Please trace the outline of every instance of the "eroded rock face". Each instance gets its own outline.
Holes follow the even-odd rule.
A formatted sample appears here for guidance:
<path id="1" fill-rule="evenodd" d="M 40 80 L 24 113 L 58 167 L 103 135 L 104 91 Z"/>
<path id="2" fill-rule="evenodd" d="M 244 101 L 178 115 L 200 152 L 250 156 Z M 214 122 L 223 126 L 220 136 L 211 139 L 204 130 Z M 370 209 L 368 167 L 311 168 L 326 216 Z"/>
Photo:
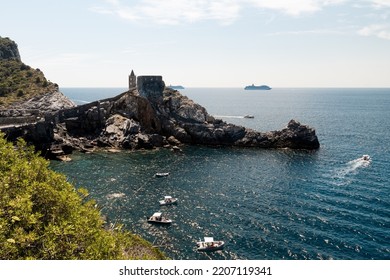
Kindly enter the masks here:
<path id="1" fill-rule="evenodd" d="M 96 147 L 103 147 L 133 149 L 150 149 L 158 147 L 176 147 L 182 144 L 196 144 L 220 146 L 228 146 L 270 148 L 319 149 L 319 143 L 314 129 L 292 119 L 283 130 L 267 132 L 259 132 L 216 119 L 208 114 L 205 108 L 195 103 L 175 90 L 165 89 L 161 98 L 154 98 L 148 99 L 139 95 L 137 89 L 133 89 L 128 92 L 122 94 L 117 97 L 67 109 L 60 110 L 41 121 L 36 125 L 29 128 L 29 134 L 37 136 L 30 139 L 39 139 L 58 154 L 58 150 L 69 151 L 73 149 L 89 151 Z"/>
<path id="2" fill-rule="evenodd" d="M 129 137 L 136 135 L 141 132 L 141 127 L 139 123 L 133 119 L 129 119 L 118 114 L 116 114 L 108 118 L 106 122 L 105 127 L 99 137 L 99 141 L 106 144 L 107 146 L 118 147 L 131 147 L 130 142 L 131 142 Z"/>
<path id="3" fill-rule="evenodd" d="M 161 120 L 163 133 L 168 136 L 172 135 L 177 139 L 184 143 L 211 145 L 223 145 L 247 147 L 276 148 L 309 149 L 315 149 L 319 148 L 319 143 L 314 129 L 293 120 L 288 123 L 287 127 L 279 131 L 263 133 L 248 129 L 216 119 L 208 114 L 206 109 L 174 90 L 165 89 L 163 103 L 157 105 L 158 110 L 162 116 Z"/>
<path id="4" fill-rule="evenodd" d="M 109 114 L 119 114 L 139 122 L 145 132 L 150 132 L 161 133 L 161 124 L 159 119 L 156 115 L 156 111 L 155 110 L 147 99 L 142 97 L 137 94 L 137 91 L 133 90 L 122 96 L 117 100 L 109 103 L 108 110 Z"/>
<path id="5" fill-rule="evenodd" d="M 13 107 L 17 107 L 22 108 L 28 110 L 39 110 L 42 112 L 53 112 L 64 109 L 72 108 L 77 105 L 67 97 L 58 91 L 54 92 L 50 93 L 40 96 L 35 97 L 25 102 L 18 104 L 13 105 Z"/>

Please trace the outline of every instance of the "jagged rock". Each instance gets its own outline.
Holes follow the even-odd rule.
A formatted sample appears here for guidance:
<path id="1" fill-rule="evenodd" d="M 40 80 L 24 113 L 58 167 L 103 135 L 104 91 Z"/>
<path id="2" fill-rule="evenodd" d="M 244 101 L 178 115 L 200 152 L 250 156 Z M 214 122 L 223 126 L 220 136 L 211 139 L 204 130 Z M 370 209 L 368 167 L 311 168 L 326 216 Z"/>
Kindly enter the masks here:
<path id="1" fill-rule="evenodd" d="M 319 145 L 315 130 L 294 120 L 290 121 L 285 129 L 277 131 L 265 132 L 259 132 L 216 119 L 208 114 L 206 109 L 174 90 L 168 89 L 160 93 L 154 90 L 162 85 L 151 85 L 146 88 L 153 96 L 149 99 L 144 96 L 139 95 L 135 88 L 116 97 L 79 106 L 73 108 L 60 110 L 48 116 L 38 125 L 32 126 L 29 131 L 45 143 L 51 143 L 74 149 L 88 151 L 97 146 L 117 148 L 136 149 L 150 149 L 169 145 L 176 146 L 182 143 L 210 145 L 223 145 L 245 147 L 306 149 L 318 149 Z M 42 135 L 46 135 L 47 139 L 42 140 Z M 47 127 L 44 131 L 40 126 Z M 56 132 L 50 134 L 50 130 Z"/>
<path id="2" fill-rule="evenodd" d="M 152 133 L 161 133 L 161 124 L 159 119 L 157 118 L 156 113 L 151 104 L 147 99 L 140 96 L 135 92 L 133 91 L 123 95 L 121 97 L 111 103 L 110 110 L 111 114 L 119 114 L 124 116 L 130 119 L 134 119 L 135 121 L 139 122 L 145 132 L 146 131 Z"/>
<path id="3" fill-rule="evenodd" d="M 140 123 L 117 114 L 116 114 L 106 120 L 106 125 L 100 137 L 100 142 L 107 142 L 111 146 L 119 147 L 122 146 L 124 141 L 129 141 L 130 138 L 127 136 L 137 134 L 140 132 Z M 128 144 L 126 143 L 123 145 L 127 146 Z"/>
<path id="4" fill-rule="evenodd" d="M 41 118 L 46 114 L 52 114 L 60 110 L 72 108 L 76 106 L 76 104 L 68 98 L 58 91 L 53 92 L 38 96 L 36 96 L 26 101 L 14 103 L 6 109 L 0 110 L 0 117 L 13 118 L 18 117 L 22 117 L 35 116 L 35 119 L 31 119 L 30 122 L 37 121 Z"/>
<path id="5" fill-rule="evenodd" d="M 15 42 L 8 38 L 2 38 L 0 35 L 0 41 L 2 42 L 0 45 L 0 59 L 13 59 L 19 61 L 21 61 L 21 59 L 17 44 Z"/>
<path id="6" fill-rule="evenodd" d="M 174 116 L 174 117 L 183 121 L 205 122 L 213 119 L 208 115 L 205 108 L 194 102 L 186 96 L 182 96 L 178 91 L 167 89 L 164 93 L 164 103 L 163 101 L 165 111 Z"/>
<path id="7" fill-rule="evenodd" d="M 136 136 L 134 141 L 136 150 L 137 149 L 152 149 L 156 147 L 163 147 L 164 145 L 164 137 L 158 134 L 148 134 L 138 133 Z"/>
<path id="8" fill-rule="evenodd" d="M 169 136 L 167 140 L 170 145 L 174 146 L 178 146 L 182 144 L 180 141 L 173 136 Z"/>
<path id="9" fill-rule="evenodd" d="M 42 112 L 53 112 L 64 109 L 72 108 L 77 105 L 67 97 L 58 91 L 54 92 L 45 94 L 45 95 L 35 97 L 27 101 L 13 106 L 13 107 L 18 108 L 22 108 L 26 110 L 33 110 L 31 109 L 39 110 Z"/>

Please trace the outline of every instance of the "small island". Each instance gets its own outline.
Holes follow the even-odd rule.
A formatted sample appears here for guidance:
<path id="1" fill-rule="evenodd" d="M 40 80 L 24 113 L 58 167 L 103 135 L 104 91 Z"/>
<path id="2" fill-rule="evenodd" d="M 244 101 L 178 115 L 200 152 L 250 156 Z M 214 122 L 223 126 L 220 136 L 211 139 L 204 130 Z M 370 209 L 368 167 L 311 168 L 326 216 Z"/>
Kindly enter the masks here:
<path id="1" fill-rule="evenodd" d="M 253 84 L 248 86 L 247 86 L 243 89 L 248 90 L 271 90 L 271 88 L 270 87 L 266 85 L 256 86 Z"/>
<path id="2" fill-rule="evenodd" d="M 182 89 L 186 89 L 181 85 L 169 85 L 168 88 L 176 90 Z"/>

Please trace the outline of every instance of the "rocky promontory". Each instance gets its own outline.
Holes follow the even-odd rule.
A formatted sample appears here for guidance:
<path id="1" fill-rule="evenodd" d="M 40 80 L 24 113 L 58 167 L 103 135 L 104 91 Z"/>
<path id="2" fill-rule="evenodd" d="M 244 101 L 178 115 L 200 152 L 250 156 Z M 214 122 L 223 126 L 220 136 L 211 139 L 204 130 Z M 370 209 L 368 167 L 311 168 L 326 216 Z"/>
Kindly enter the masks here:
<path id="1" fill-rule="evenodd" d="M 175 90 L 165 88 L 160 92 L 153 92 L 154 97 L 159 94 L 159 98 L 148 98 L 140 88 L 135 87 L 113 98 L 102 100 L 79 106 L 59 110 L 54 113 L 49 113 L 42 119 L 33 124 L 17 128 L 9 129 L 8 134 L 14 137 L 21 136 L 32 142 L 48 156 L 55 156 L 69 153 L 73 150 L 92 151 L 96 148 L 137 149 L 150 149 L 160 147 L 173 148 L 185 144 L 196 144 L 214 146 L 226 146 L 272 148 L 313 149 L 319 148 L 319 143 L 314 129 L 295 121 L 291 120 L 284 129 L 278 131 L 260 132 L 240 126 L 230 124 L 215 118 L 207 113 L 206 109 Z M 158 91 L 162 90 L 160 85 Z"/>
<path id="2" fill-rule="evenodd" d="M 189 99 L 178 91 L 165 86 L 162 76 L 140 76 L 136 78 L 133 72 L 129 77 L 129 90 L 115 97 L 77 106 L 60 92 L 57 85 L 47 80 L 39 69 L 34 69 L 22 63 L 15 43 L 9 39 L 0 37 L 0 129 L 5 132 L 10 141 L 21 137 L 32 143 L 48 157 L 56 157 L 77 150 L 89 152 L 97 148 L 124 149 L 149 149 L 164 147 L 178 150 L 181 144 L 198 144 L 202 145 L 270 148 L 317 149 L 319 145 L 315 130 L 294 120 L 290 121 L 284 129 L 278 131 L 262 132 L 227 123 L 208 114 L 205 108 Z"/>

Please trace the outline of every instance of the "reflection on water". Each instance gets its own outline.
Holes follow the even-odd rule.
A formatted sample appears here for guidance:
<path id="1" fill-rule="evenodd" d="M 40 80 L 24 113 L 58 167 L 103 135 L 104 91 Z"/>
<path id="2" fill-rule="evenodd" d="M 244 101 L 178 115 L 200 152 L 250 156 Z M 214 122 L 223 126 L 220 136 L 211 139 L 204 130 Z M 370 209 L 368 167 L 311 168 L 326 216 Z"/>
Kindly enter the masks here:
<path id="1" fill-rule="evenodd" d="M 179 155 L 166 150 L 115 153 L 73 154 L 73 161 L 65 163 L 53 162 L 50 167 L 66 174 L 69 180 L 79 187 L 86 187 L 111 223 L 119 223 L 158 246 L 171 258 L 176 259 L 390 259 L 390 182 L 389 178 L 390 162 L 390 123 L 388 119 L 388 110 L 390 103 L 389 89 L 274 89 L 266 94 L 258 92 L 249 93 L 241 89 L 186 89 L 183 93 L 207 108 L 209 113 L 220 116 L 227 121 L 262 131 L 281 129 L 293 118 L 315 128 L 322 148 L 315 152 L 275 150 L 193 147 L 185 147 L 183 154 Z M 207 235 L 226 242 L 225 250 L 207 254 L 197 252 L 195 242 Z M 103 89 L 68 89 L 74 99 L 91 100 L 107 97 L 113 90 Z M 164 227 L 148 224 L 146 218 L 159 210 L 174 221 L 172 225 Z M 165 194 L 179 198 L 177 205 L 160 207 L 159 202 Z M 372 163 L 362 162 L 358 157 L 366 153 L 373 157 Z M 162 178 L 154 177 L 156 172 L 170 172 L 170 176 Z M 242 118 L 247 114 L 254 115 L 253 119 Z"/>
<path id="2" fill-rule="evenodd" d="M 377 201 L 375 207 L 369 202 L 374 198 L 361 186 L 355 184 L 356 191 L 334 188 L 333 179 L 322 174 L 323 167 L 316 153 L 287 151 L 194 147 L 186 147 L 183 154 L 178 155 L 167 150 L 144 152 L 125 152 L 118 154 L 101 153 L 75 156 L 73 161 L 65 163 L 53 162 L 51 167 L 65 173 L 71 181 L 90 190 L 91 196 L 96 199 L 111 223 L 123 223 L 126 228 L 142 236 L 166 252 L 169 257 L 176 259 L 315 259 L 384 257 L 385 250 L 377 245 L 388 237 L 382 227 L 387 221 L 380 215 L 386 213 L 385 204 Z M 226 241 L 225 250 L 211 253 L 201 253 L 196 250 L 196 242 L 206 236 Z M 170 226 L 160 226 L 147 223 L 147 218 L 157 211 L 174 221 Z M 166 194 L 180 199 L 176 205 L 160 206 L 159 202 Z M 363 164 L 352 161 L 339 168 L 362 168 Z M 157 172 L 170 172 L 169 176 L 160 178 L 153 176 Z M 364 182 L 364 174 L 356 173 L 360 177 Z"/>

